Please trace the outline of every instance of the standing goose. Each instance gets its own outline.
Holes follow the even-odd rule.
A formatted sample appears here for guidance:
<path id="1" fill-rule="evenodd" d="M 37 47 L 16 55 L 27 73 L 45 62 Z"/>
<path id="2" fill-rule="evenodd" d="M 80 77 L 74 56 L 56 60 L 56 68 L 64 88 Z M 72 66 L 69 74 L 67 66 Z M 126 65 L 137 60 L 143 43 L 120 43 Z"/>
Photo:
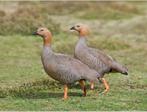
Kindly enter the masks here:
<path id="1" fill-rule="evenodd" d="M 75 57 L 81 61 L 82 62 L 89 66 L 91 69 L 95 69 L 101 76 L 101 80 L 103 83 L 106 89 L 105 89 L 104 93 L 108 92 L 109 88 L 109 86 L 107 82 L 104 77 L 104 74 L 114 72 L 118 73 L 116 72 L 126 75 L 128 75 L 128 71 L 126 67 L 123 66 L 114 60 L 111 56 L 107 55 L 101 51 L 97 49 L 91 48 L 87 46 L 86 41 L 87 35 L 88 37 L 89 30 L 87 26 L 82 24 L 76 24 L 76 25 L 70 28 L 70 30 L 74 30 L 78 32 L 79 34 L 79 39 L 76 45 L 75 50 Z M 92 81 L 91 83 L 91 89 L 95 88 L 94 87 L 94 83 Z"/>
<path id="2" fill-rule="evenodd" d="M 52 35 L 50 31 L 46 28 L 38 28 L 36 32 L 35 32 L 32 34 L 39 35 L 43 38 L 44 43 L 43 46 L 43 51 L 41 57 L 42 63 L 45 71 L 49 76 L 58 81 L 64 84 L 64 99 L 67 99 L 68 95 L 67 97 L 68 84 L 75 83 L 73 82 L 79 81 L 79 82 L 84 93 L 83 95 L 86 96 L 86 91 L 85 84 L 84 80 L 95 81 L 97 81 L 97 77 L 101 76 L 96 71 L 91 69 L 86 65 L 82 63 L 82 62 L 67 55 L 56 53 L 53 52 L 51 48 L 51 43 Z"/>

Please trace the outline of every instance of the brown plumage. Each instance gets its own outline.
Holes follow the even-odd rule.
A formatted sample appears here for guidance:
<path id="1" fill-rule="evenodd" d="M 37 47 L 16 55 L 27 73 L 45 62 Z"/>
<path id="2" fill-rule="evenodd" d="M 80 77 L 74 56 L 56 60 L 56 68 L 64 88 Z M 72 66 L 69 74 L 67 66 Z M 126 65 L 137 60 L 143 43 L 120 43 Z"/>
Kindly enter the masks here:
<path id="1" fill-rule="evenodd" d="M 102 80 L 106 88 L 105 92 L 107 92 L 109 90 L 109 86 L 104 78 L 103 79 L 104 74 L 108 73 L 115 72 L 121 73 L 127 75 L 128 73 L 128 72 L 127 68 L 123 66 L 116 61 L 110 56 L 97 49 L 92 48 L 88 47 L 86 43 L 86 39 L 88 35 L 89 31 L 87 26 L 82 24 L 78 24 L 74 26 L 70 29 L 73 30 L 74 30 L 78 32 L 79 34 L 79 42 L 78 40 L 77 44 L 75 48 L 75 57 L 81 61 L 86 64 L 91 68 L 97 70 L 95 71 L 99 72 L 102 78 Z M 93 89 L 93 84 L 91 84 L 91 89 Z"/>
<path id="2" fill-rule="evenodd" d="M 73 83 L 77 81 L 79 81 L 80 84 L 84 92 L 84 96 L 86 96 L 86 89 L 84 84 L 84 80 L 95 81 L 97 81 L 97 77 L 101 76 L 96 71 L 91 69 L 86 65 L 82 63 L 82 62 L 67 55 L 56 53 L 53 52 L 51 48 L 51 43 L 52 35 L 50 31 L 48 29 L 44 28 L 38 28 L 38 30 L 34 33 L 37 35 L 41 35 L 39 36 L 43 37 L 44 42 L 42 55 L 41 58 L 45 72 L 54 79 L 64 84 L 64 99 L 68 98 L 67 97 L 67 92 L 68 86 L 66 85 Z"/>

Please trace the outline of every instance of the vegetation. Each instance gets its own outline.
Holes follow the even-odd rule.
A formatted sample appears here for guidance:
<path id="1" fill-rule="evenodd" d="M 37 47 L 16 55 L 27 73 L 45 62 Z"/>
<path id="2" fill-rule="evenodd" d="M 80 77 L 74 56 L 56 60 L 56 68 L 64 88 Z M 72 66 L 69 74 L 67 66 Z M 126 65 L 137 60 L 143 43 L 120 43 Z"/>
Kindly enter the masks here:
<path id="1" fill-rule="evenodd" d="M 138 4 L 134 2 L 95 2 L 84 2 L 80 3 L 74 2 L 69 2 L 71 7 L 67 7 L 70 5 L 66 2 L 61 2 L 59 5 L 54 2 L 1 2 L 0 7 L 0 19 L 1 23 L 0 32 L 0 53 L 1 51 L 0 60 L 0 110 L 19 110 L 17 111 L 30 110 L 34 111 L 43 110 L 70 110 L 74 111 L 89 110 L 99 110 L 103 111 L 114 110 L 147 110 L 147 100 L 146 96 L 147 92 L 147 68 L 146 70 L 147 62 L 147 50 L 146 25 L 147 21 L 146 16 L 146 2 Z M 82 92 L 78 83 L 71 85 L 69 91 L 69 99 L 65 101 L 62 100 L 63 92 L 63 87 L 59 82 L 55 81 L 46 75 L 41 64 L 40 55 L 42 47 L 42 38 L 33 36 L 30 34 L 39 26 L 47 26 L 53 33 L 53 43 L 52 47 L 54 51 L 71 55 L 73 55 L 75 45 L 78 39 L 76 34 L 69 32 L 68 29 L 72 24 L 78 22 L 82 22 L 89 25 L 91 29 L 91 33 L 89 36 L 88 41 L 88 45 L 102 50 L 113 57 L 120 62 L 126 65 L 129 69 L 129 75 L 125 76 L 120 74 L 109 74 L 105 77 L 108 81 L 110 85 L 110 91 L 107 95 L 101 94 L 105 87 L 99 82 L 97 82 L 95 90 L 91 91 L 89 88 L 89 82 L 86 82 L 88 95 L 87 97 L 82 97 Z M 13 5 L 12 4 L 16 6 L 14 12 L 9 12 L 8 8 Z M 94 16 L 98 13 L 103 15 Z M 87 14 L 92 15 L 87 18 Z M 116 13 L 117 17 L 113 17 Z"/>
<path id="2" fill-rule="evenodd" d="M 48 14 L 45 13 L 47 12 L 41 11 L 44 9 L 41 7 L 39 7 L 39 5 L 30 6 L 26 6 L 25 8 L 20 5 L 16 11 L 8 15 L 5 15 L 6 14 L 2 11 L 1 10 L 0 15 L 4 15 L 2 16 L 0 18 L 1 25 L 0 30 L 0 34 L 3 35 L 8 35 L 15 34 L 28 35 L 32 34 L 32 31 L 36 29 L 38 27 L 46 26 L 48 28 L 53 32 L 56 33 L 58 33 L 60 28 L 60 25 L 54 22 L 50 19 Z"/>

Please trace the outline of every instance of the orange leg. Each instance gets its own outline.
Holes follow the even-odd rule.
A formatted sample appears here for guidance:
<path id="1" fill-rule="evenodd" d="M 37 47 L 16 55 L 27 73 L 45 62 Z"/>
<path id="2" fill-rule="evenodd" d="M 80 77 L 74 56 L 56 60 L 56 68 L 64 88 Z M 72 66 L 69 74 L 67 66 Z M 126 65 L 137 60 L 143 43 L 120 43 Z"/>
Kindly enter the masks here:
<path id="1" fill-rule="evenodd" d="M 94 88 L 94 83 L 95 82 L 91 81 L 90 88 L 92 91 Z"/>
<path id="2" fill-rule="evenodd" d="M 84 80 L 80 80 L 79 83 L 83 91 L 83 96 L 86 96 L 86 89 Z"/>
<path id="3" fill-rule="evenodd" d="M 68 87 L 65 83 L 64 88 L 64 98 L 62 99 L 66 100 L 68 97 L 67 93 L 68 91 Z"/>
<path id="4" fill-rule="evenodd" d="M 102 78 L 102 81 L 106 89 L 105 89 L 104 93 L 107 93 L 108 92 L 110 88 L 106 80 L 104 79 L 106 78 Z"/>

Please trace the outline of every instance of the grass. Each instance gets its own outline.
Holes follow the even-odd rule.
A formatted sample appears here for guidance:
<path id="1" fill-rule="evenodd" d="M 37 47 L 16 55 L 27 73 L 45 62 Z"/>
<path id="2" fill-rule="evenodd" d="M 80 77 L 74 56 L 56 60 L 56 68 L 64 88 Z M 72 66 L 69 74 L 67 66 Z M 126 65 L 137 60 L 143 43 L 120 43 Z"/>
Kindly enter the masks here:
<path id="1" fill-rule="evenodd" d="M 147 21 L 146 18 L 146 3 L 142 2 L 138 5 L 131 2 L 125 2 L 121 4 L 114 2 L 109 3 L 105 2 L 89 2 L 81 3 L 70 2 L 71 7 L 66 7 L 69 6 L 68 2 L 62 2 L 61 4 L 57 4 L 54 2 L 36 2 L 36 4 L 32 5 L 35 2 L 13 2 L 15 7 L 11 13 L 10 9 L 11 3 L 5 6 L 1 7 L 0 15 L 1 15 L 0 21 L 5 20 L 1 18 L 6 18 L 10 21 L 6 21 L 1 28 L 0 43 L 0 110 L 11 111 L 9 110 L 22 111 L 49 111 L 47 110 L 59 111 L 63 110 L 77 111 L 91 110 L 95 111 L 107 111 L 111 110 L 120 111 L 124 110 L 131 111 L 136 110 L 147 111 L 147 70 L 146 68 L 147 64 L 146 26 Z M 45 25 L 51 29 L 53 33 L 53 43 L 52 47 L 54 51 L 66 54 L 73 55 L 75 45 L 78 39 L 76 35 L 68 32 L 67 29 L 77 22 L 82 22 L 89 25 L 92 32 L 88 39 L 89 46 L 102 50 L 106 53 L 109 54 L 121 63 L 125 64 L 129 70 L 129 75 L 125 76 L 120 74 L 107 74 L 105 77 L 108 81 L 110 85 L 110 90 L 108 94 L 104 95 L 102 93 L 104 89 L 103 85 L 98 81 L 94 90 L 92 92 L 89 88 L 89 82 L 86 82 L 87 90 L 87 97 L 82 97 L 82 92 L 78 83 L 69 86 L 69 99 L 65 101 L 62 100 L 63 92 L 63 85 L 52 79 L 44 72 L 40 57 L 42 46 L 42 38 L 35 36 L 31 36 L 30 33 L 39 25 Z M 13 21 L 15 14 L 20 16 Z M 15 26 L 14 22 L 21 22 Z M 23 28 L 19 28 L 19 26 L 24 26 Z M 39 13 L 34 13 L 35 10 Z M 31 22 L 31 27 L 30 24 L 25 24 Z M 22 9 L 26 6 L 25 10 Z M 12 18 L 8 15 L 11 14 Z M 32 12 L 31 16 L 28 15 Z M 12 24 L 8 23 L 12 22 Z"/>
<path id="2" fill-rule="evenodd" d="M 0 74 L 0 85 L 1 83 L 0 92 L 0 110 L 62 110 L 71 110 L 75 111 L 80 110 L 138 110 L 146 110 L 146 104 L 147 100 L 146 96 L 147 92 L 146 90 L 147 86 L 147 79 L 146 75 L 145 75 L 147 71 L 145 67 L 147 65 L 147 61 L 145 57 L 147 49 L 144 49 L 142 42 L 138 42 L 141 46 L 136 47 L 134 41 L 124 42 L 124 39 L 119 38 L 118 41 L 121 41 L 126 47 L 119 46 L 119 49 L 114 49 L 114 47 L 104 47 L 100 45 L 98 47 L 97 45 L 102 43 L 101 37 L 94 37 L 94 43 L 93 38 L 89 39 L 89 45 L 98 48 L 102 49 L 116 58 L 121 62 L 125 64 L 129 67 L 129 76 L 124 76 L 120 74 L 112 74 L 106 75 L 106 78 L 109 82 L 111 88 L 109 94 L 105 95 L 101 93 L 104 89 L 101 83 L 96 84 L 96 88 L 93 92 L 88 89 L 88 97 L 82 97 L 82 93 L 78 84 L 78 83 L 71 85 L 69 91 L 69 98 L 66 102 L 62 100 L 63 90 L 63 86 L 59 83 L 55 81 L 50 78 L 44 73 L 40 58 L 41 49 L 42 43 L 42 39 L 38 37 L 28 36 L 15 35 L 13 36 L 0 36 L 1 41 L 0 48 L 1 53 L 0 58 Z M 67 54 L 71 54 L 71 48 L 73 48 L 77 40 L 75 36 L 64 34 L 63 33 L 54 35 L 53 42 L 53 50 L 63 52 Z M 117 44 L 116 38 L 112 37 L 109 42 L 108 46 L 112 44 Z M 103 38 L 104 42 L 108 38 Z M 89 84 L 87 81 L 87 85 L 89 89 Z M 139 57 L 141 59 L 136 59 Z"/>
<path id="3" fill-rule="evenodd" d="M 96 10 L 95 12 L 95 9 L 89 10 L 85 12 L 81 11 L 82 12 L 76 13 L 76 15 L 77 17 L 82 19 L 93 20 L 97 19 L 100 20 L 119 20 L 132 18 L 135 14 L 133 13 L 130 14 L 130 13 L 123 12 L 118 10 L 116 10 L 109 8 L 108 8 L 101 10 Z"/>

